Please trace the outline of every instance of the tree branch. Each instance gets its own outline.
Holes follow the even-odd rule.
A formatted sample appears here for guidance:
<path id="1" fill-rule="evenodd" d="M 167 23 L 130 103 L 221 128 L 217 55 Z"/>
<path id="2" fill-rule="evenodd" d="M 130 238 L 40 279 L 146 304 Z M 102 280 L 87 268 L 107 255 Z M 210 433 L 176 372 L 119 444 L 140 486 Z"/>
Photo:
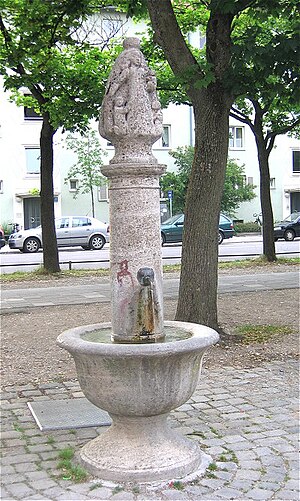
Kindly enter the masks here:
<path id="1" fill-rule="evenodd" d="M 174 73 L 178 76 L 182 76 L 187 70 L 194 69 L 198 75 L 198 78 L 203 78 L 203 74 L 200 69 L 195 58 L 189 49 L 187 45 L 177 22 L 173 9 L 172 4 L 170 0 L 165 0 L 159 3 L 159 9 L 158 7 L 157 0 L 147 0 L 147 6 L 154 32 L 154 40 L 163 50 L 168 56 L 169 63 Z"/>

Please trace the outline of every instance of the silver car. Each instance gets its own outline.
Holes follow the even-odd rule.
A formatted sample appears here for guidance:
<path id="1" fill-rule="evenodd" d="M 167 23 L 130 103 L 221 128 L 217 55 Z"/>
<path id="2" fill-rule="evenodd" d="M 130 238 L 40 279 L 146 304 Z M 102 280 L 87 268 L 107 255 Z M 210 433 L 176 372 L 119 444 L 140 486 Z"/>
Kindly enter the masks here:
<path id="1" fill-rule="evenodd" d="M 84 249 L 89 250 L 100 250 L 109 240 L 109 226 L 106 224 L 94 218 L 83 216 L 66 216 L 55 220 L 55 224 L 58 247 L 63 247 L 80 246 Z M 18 249 L 22 252 L 33 253 L 38 251 L 42 246 L 42 229 L 40 225 L 39 227 L 33 228 L 26 230 L 21 230 L 10 235 L 8 242 L 10 249 Z"/>

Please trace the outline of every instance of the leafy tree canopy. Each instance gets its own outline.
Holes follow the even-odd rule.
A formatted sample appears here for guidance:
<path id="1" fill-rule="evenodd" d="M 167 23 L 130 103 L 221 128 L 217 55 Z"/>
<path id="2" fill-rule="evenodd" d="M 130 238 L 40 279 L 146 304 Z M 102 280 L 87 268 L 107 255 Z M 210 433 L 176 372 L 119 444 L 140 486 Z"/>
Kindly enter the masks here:
<path id="1" fill-rule="evenodd" d="M 89 45 L 89 16 L 95 12 L 95 4 L 89 0 L 72 0 L 44 2 L 37 0 L 0 0 L 0 69 L 4 77 L 5 88 L 12 91 L 12 98 L 20 105 L 32 106 L 42 115 L 49 113 L 51 126 L 55 129 L 62 127 L 66 130 L 73 130 L 86 127 L 89 119 L 97 115 L 102 100 L 104 85 L 117 49 L 112 44 L 111 51 L 103 50 L 107 41 L 99 40 L 99 47 Z M 24 96 L 23 88 L 30 90 L 31 96 Z M 104 1 L 97 5 L 97 10 L 109 3 Z"/>
<path id="2" fill-rule="evenodd" d="M 187 147 L 181 147 L 175 150 L 170 153 L 175 160 L 175 164 L 178 168 L 178 172 L 169 172 L 162 176 L 160 183 L 161 189 L 165 194 L 169 190 L 173 190 L 173 209 L 174 213 L 184 212 L 186 193 L 194 155 L 194 147 L 189 146 Z M 233 159 L 228 159 L 222 200 L 221 205 L 221 210 L 229 215 L 234 216 L 235 211 L 237 210 L 242 202 L 249 201 L 255 198 L 254 185 L 246 184 L 244 173 L 244 166 L 239 166 Z"/>
<path id="3" fill-rule="evenodd" d="M 80 193 L 89 193 L 93 187 L 102 185 L 106 183 L 106 178 L 101 173 L 101 167 L 103 163 L 102 157 L 108 154 L 102 149 L 99 142 L 99 135 L 93 130 L 89 129 L 78 138 L 70 135 L 67 138 L 67 148 L 73 151 L 76 155 L 77 161 L 69 170 L 65 181 L 72 179 L 76 179 L 78 182 L 77 188 L 74 197 L 75 197 Z"/>

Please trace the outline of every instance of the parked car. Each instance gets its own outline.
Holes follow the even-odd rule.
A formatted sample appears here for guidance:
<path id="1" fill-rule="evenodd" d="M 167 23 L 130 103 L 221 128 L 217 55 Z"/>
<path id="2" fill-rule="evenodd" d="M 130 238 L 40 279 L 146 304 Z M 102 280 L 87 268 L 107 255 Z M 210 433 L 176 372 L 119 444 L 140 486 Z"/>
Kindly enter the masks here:
<path id="1" fill-rule="evenodd" d="M 283 238 L 287 241 L 293 241 L 295 237 L 300 237 L 300 212 L 294 212 L 287 217 L 283 221 L 275 223 L 274 228 L 274 239 L 276 242 L 279 238 Z"/>
<path id="2" fill-rule="evenodd" d="M 80 246 L 84 249 L 89 250 L 98 250 L 102 248 L 106 242 L 109 242 L 109 229 L 108 225 L 96 219 L 83 216 L 66 216 L 55 220 L 55 224 L 58 247 L 63 247 Z M 33 253 L 38 251 L 42 246 L 42 229 L 40 225 L 38 227 L 25 230 L 21 230 L 10 235 L 8 242 L 10 249 L 18 249 L 22 252 Z"/>
<path id="3" fill-rule="evenodd" d="M 184 214 L 178 214 L 173 216 L 164 222 L 161 226 L 161 237 L 162 245 L 169 243 L 182 242 L 182 238 L 184 222 Z M 218 239 L 218 243 L 221 244 L 225 238 L 226 239 L 233 237 L 235 233 L 234 230 L 233 221 L 227 216 L 220 214 L 219 227 Z"/>
<path id="4" fill-rule="evenodd" d="M 6 241 L 5 240 L 4 231 L 2 227 L 0 227 L 0 249 L 5 246 Z"/>

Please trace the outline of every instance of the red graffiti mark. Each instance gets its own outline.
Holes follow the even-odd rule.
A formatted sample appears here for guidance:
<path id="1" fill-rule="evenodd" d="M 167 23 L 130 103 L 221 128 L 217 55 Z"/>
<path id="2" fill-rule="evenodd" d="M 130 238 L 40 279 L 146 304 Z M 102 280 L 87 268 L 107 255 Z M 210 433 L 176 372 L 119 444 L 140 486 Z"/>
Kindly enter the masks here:
<path id="1" fill-rule="evenodd" d="M 125 259 L 119 263 L 120 270 L 121 271 L 117 272 L 117 280 L 120 285 L 123 285 L 124 281 L 126 277 L 129 277 L 132 287 L 134 284 L 133 279 L 131 274 L 129 270 L 128 269 L 128 260 Z"/>

